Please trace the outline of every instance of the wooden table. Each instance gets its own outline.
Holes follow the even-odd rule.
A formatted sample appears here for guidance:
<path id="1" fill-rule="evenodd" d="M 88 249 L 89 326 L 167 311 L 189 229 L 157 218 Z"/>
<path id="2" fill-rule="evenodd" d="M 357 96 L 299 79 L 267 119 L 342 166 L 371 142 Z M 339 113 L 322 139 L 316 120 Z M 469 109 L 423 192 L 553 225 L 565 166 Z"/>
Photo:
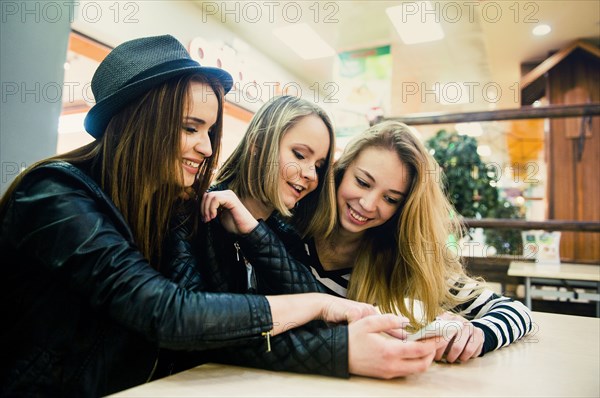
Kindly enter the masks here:
<path id="1" fill-rule="evenodd" d="M 569 263 L 554 264 L 550 265 L 526 262 L 511 262 L 507 274 L 511 276 L 525 277 L 525 303 L 528 308 L 532 309 L 532 297 L 553 296 L 567 298 L 578 298 L 591 300 L 597 302 L 597 317 L 600 317 L 600 265 L 589 265 Z M 580 283 L 587 284 L 582 287 L 590 287 L 596 289 L 596 293 L 576 293 L 572 291 L 563 292 L 559 291 L 554 292 L 546 290 L 532 288 L 532 284 L 536 283 L 541 284 L 552 284 L 555 280 L 562 281 L 573 281 Z"/>
<path id="2" fill-rule="evenodd" d="M 600 397 L 600 319 L 534 312 L 534 331 L 521 341 L 463 364 L 433 364 L 426 373 L 392 380 L 380 380 L 354 376 L 349 379 L 341 379 L 319 376 L 287 373 L 213 364 L 208 364 L 159 380 L 118 393 L 115 397 L 329 397 L 404 397 L 408 396 L 439 397 L 443 396 L 454 397 L 486 396 L 501 397 Z"/>

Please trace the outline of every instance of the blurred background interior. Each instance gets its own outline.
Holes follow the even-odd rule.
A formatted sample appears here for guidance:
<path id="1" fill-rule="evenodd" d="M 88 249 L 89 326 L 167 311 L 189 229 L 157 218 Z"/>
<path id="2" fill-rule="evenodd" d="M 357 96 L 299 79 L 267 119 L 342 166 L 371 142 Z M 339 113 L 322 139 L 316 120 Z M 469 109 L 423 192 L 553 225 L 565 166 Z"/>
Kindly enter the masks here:
<path id="1" fill-rule="evenodd" d="M 549 251 L 547 262 L 559 261 L 600 267 L 600 135 L 600 1 L 551 0 L 540 1 L 80 1 L 75 3 L 43 1 L 2 1 L 1 61 L 2 101 L 1 135 L 2 192 L 22 169 L 45 157 L 70 150 L 93 140 L 83 129 L 83 120 L 94 99 L 89 86 L 95 68 L 112 47 L 132 38 L 169 33 L 178 38 L 201 64 L 227 69 L 237 82 L 226 99 L 222 163 L 237 144 L 254 112 L 268 99 L 279 94 L 301 95 L 328 110 L 335 123 L 338 155 L 352 136 L 380 120 L 395 119 L 411 125 L 449 176 L 446 190 L 471 229 L 468 236 L 456 238 L 456 247 L 472 271 L 495 283 L 498 290 L 522 298 L 523 277 L 506 274 L 514 261 L 534 262 L 540 253 L 528 251 L 527 240 Z M 534 301 L 536 308 L 598 316 L 598 305 L 580 295 L 599 290 L 593 278 L 586 283 L 546 283 L 547 294 Z M 544 246 L 540 246 L 539 235 L 530 230 L 546 230 Z"/>

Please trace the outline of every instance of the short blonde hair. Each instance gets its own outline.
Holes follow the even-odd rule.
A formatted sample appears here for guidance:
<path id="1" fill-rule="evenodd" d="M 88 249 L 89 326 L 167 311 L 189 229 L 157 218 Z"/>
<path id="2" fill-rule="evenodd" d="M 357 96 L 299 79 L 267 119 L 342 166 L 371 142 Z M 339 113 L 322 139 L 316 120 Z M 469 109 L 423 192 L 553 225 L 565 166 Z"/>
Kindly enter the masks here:
<path id="1" fill-rule="evenodd" d="M 331 120 L 322 108 L 303 99 L 292 96 L 279 96 L 272 99 L 261 107 L 252 119 L 244 137 L 222 167 L 216 179 L 216 183 L 225 183 L 241 198 L 252 197 L 267 205 L 272 206 L 285 217 L 292 217 L 293 223 L 303 236 L 330 232 L 335 223 L 335 194 L 333 185 L 330 181 L 330 171 L 334 153 L 335 139 Z M 318 187 L 299 202 L 293 212 L 287 209 L 280 196 L 279 175 L 279 159 L 280 143 L 283 135 L 301 119 L 310 115 L 318 116 L 327 128 L 330 140 L 329 150 L 324 165 L 317 172 L 319 180 Z"/>

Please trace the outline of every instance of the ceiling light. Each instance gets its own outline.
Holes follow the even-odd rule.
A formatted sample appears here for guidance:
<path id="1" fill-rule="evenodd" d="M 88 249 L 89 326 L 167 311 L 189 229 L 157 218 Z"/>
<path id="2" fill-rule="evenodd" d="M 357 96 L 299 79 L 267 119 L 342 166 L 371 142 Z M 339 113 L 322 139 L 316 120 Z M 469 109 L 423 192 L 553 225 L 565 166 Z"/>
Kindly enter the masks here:
<path id="1" fill-rule="evenodd" d="M 335 55 L 335 50 L 324 41 L 311 27 L 304 23 L 274 29 L 273 34 L 301 57 L 304 59 L 316 59 Z"/>
<path id="2" fill-rule="evenodd" d="M 532 31 L 533 35 L 538 36 L 542 36 L 546 35 L 551 32 L 551 28 L 549 25 L 543 24 L 535 27 L 534 27 Z"/>
<path id="3" fill-rule="evenodd" d="M 390 7 L 385 10 L 387 14 L 393 24 L 401 39 L 406 44 L 414 44 L 440 40 L 444 38 L 444 34 L 439 22 L 436 22 L 437 15 L 435 11 L 437 6 L 433 7 L 429 1 L 418 1 L 403 4 L 399 6 Z"/>

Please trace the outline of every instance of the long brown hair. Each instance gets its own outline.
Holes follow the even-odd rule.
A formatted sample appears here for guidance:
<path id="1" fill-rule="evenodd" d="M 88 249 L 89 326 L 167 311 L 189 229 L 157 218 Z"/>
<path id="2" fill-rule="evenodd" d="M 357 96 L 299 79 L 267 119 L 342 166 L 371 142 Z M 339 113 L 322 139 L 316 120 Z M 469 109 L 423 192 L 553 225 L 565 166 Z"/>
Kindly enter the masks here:
<path id="1" fill-rule="evenodd" d="M 162 259 L 163 242 L 168 232 L 174 204 L 183 193 L 183 179 L 180 164 L 180 145 L 183 117 L 188 112 L 191 100 L 190 87 L 192 82 L 208 84 L 217 96 L 219 107 L 217 120 L 211 131 L 211 143 L 213 155 L 205 160 L 200 169 L 197 180 L 192 187 L 197 198 L 207 189 L 218 160 L 222 131 L 222 113 L 223 89 L 218 81 L 203 75 L 191 74 L 174 78 L 149 91 L 131 103 L 111 119 L 102 137 L 96 141 L 67 153 L 55 156 L 37 163 L 26 170 L 13 182 L 0 202 L 0 217 L 2 217 L 12 193 L 25 173 L 38 166 L 53 161 L 65 161 L 86 170 L 112 200 L 130 227 L 138 247 L 154 268 L 158 268 Z"/>
<path id="2" fill-rule="evenodd" d="M 358 250 L 348 288 L 348 297 L 359 301 L 375 303 L 385 312 L 400 313 L 408 317 L 414 327 L 433 320 L 440 312 L 451 309 L 475 296 L 482 287 L 481 281 L 467 277 L 459 258 L 448 245 L 448 238 L 452 233 L 456 237 L 462 236 L 461 226 L 458 222 L 456 212 L 442 191 L 442 170 L 417 137 L 404 124 L 397 122 L 383 122 L 370 128 L 353 139 L 334 166 L 334 176 L 337 187 L 345 172 L 362 151 L 370 147 L 382 148 L 394 152 L 408 170 L 411 180 L 407 197 L 393 217 L 384 224 L 367 230 Z M 423 303 L 423 316 L 415 317 L 416 300 Z M 465 293 L 457 296 L 456 291 L 462 289 L 455 282 L 463 283 Z"/>
<path id="3" fill-rule="evenodd" d="M 229 188 L 242 198 L 250 197 L 255 198 L 267 205 L 272 206 L 284 216 L 291 217 L 292 213 L 284 204 L 280 196 L 279 177 L 279 147 L 283 135 L 304 117 L 314 115 L 320 118 L 328 129 L 330 145 L 325 163 L 318 173 L 319 183 L 316 189 L 300 201 L 294 210 L 292 221 L 302 235 L 313 235 L 317 233 L 327 233 L 332 229 L 335 223 L 334 201 L 335 195 L 330 176 L 335 146 L 335 138 L 331 121 L 324 110 L 306 100 L 292 96 L 280 96 L 272 99 L 261 107 L 252 119 L 244 136 L 232 154 L 221 168 L 217 177 L 217 183 L 228 182 Z"/>

